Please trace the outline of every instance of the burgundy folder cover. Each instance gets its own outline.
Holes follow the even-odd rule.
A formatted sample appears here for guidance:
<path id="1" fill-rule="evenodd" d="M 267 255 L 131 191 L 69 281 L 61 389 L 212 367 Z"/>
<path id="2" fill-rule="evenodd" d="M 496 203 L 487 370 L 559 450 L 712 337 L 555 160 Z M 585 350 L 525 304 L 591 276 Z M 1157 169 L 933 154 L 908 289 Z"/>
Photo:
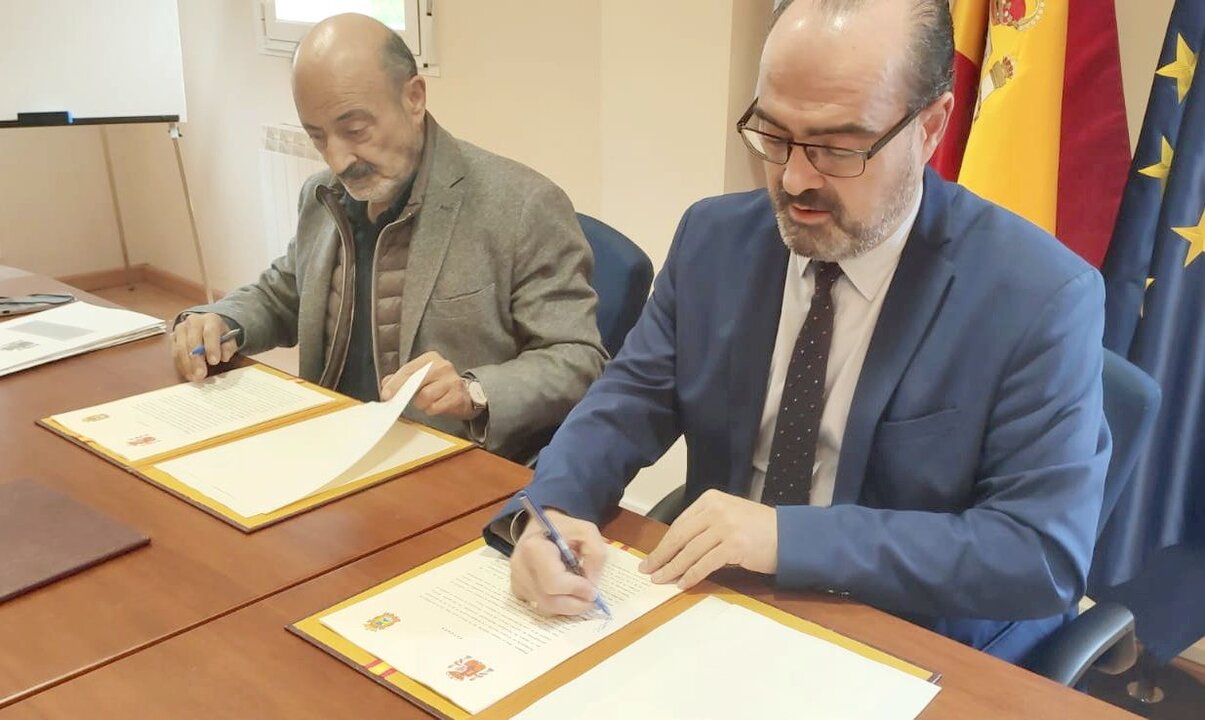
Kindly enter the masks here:
<path id="1" fill-rule="evenodd" d="M 0 602 L 55 581 L 147 544 L 149 538 L 74 500 L 66 495 L 30 480 L 23 479 L 0 483 Z"/>

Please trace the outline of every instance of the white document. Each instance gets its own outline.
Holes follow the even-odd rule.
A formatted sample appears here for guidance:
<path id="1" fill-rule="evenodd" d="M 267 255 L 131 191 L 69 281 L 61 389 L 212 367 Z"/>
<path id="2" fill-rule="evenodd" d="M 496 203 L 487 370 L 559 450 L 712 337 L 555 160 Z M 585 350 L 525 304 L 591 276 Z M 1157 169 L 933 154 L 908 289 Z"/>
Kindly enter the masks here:
<path id="1" fill-rule="evenodd" d="M 421 384 L 430 367 L 429 363 L 411 376 L 395 396 L 387 402 L 371 402 L 343 409 L 157 464 L 158 469 L 212 497 L 245 517 L 269 513 L 313 494 L 346 482 L 345 474 L 374 449 L 398 419 Z"/>
<path id="2" fill-rule="evenodd" d="M 609 621 L 597 609 L 578 617 L 543 617 L 511 595 L 509 560 L 490 548 L 482 548 L 321 619 L 324 625 L 411 678 L 423 683 L 470 713 L 478 713 L 577 653 L 638 618 L 680 592 L 675 585 L 655 585 L 637 570 L 640 558 L 609 545 L 609 558 L 598 587 L 614 615 Z"/>
<path id="3" fill-rule="evenodd" d="M 740 718 L 839 718 L 843 720 L 914 720 L 941 689 L 936 685 L 784 625 L 744 607 L 710 596 L 521 712 L 515 720 L 586 720 L 621 717 L 695 720 Z"/>
<path id="4" fill-rule="evenodd" d="M 121 455 L 133 462 L 334 401 L 332 397 L 307 387 L 294 380 L 280 377 L 256 367 L 239 368 L 196 383 L 186 383 L 75 411 L 56 415 L 51 418 L 69 430 Z"/>
<path id="5" fill-rule="evenodd" d="M 394 423 L 381 441 L 350 469 L 322 488 L 305 496 L 314 495 L 329 489 L 356 482 L 383 472 L 415 462 L 444 451 L 453 446 L 452 442 L 436 435 L 416 425 Z M 232 497 L 229 493 L 209 485 L 200 478 L 190 476 L 177 479 L 230 508 L 238 500 L 237 496 Z"/>
<path id="6" fill-rule="evenodd" d="M 160 334 L 166 330 L 163 320 L 129 310 L 100 307 L 79 300 L 62 306 L 46 310 L 0 324 L 0 376 L 68 357 Z"/>

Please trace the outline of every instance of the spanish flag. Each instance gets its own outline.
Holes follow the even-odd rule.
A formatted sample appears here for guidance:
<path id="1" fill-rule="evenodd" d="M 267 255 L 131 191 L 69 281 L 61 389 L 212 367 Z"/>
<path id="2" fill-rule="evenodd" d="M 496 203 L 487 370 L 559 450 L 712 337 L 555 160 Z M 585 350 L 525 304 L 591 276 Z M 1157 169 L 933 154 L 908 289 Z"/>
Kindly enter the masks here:
<path id="1" fill-rule="evenodd" d="M 955 37 L 955 107 L 948 131 L 932 162 L 943 176 L 1015 212 L 1052 233 L 1092 264 L 1099 267 L 1107 250 L 1130 160 L 1114 4 L 1091 0 L 951 0 Z"/>

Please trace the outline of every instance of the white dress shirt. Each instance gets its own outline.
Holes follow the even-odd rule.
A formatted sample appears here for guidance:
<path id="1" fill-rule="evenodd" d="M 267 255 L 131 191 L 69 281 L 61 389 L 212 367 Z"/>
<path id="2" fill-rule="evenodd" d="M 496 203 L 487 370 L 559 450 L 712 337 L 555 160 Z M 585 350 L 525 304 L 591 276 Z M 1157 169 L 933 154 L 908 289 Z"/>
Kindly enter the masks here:
<path id="1" fill-rule="evenodd" d="M 888 289 L 897 267 L 902 250 L 918 214 L 922 192 L 918 187 L 914 202 L 904 221 L 896 231 L 878 246 L 858 256 L 838 262 L 843 272 L 832 290 L 835 305 L 834 326 L 825 381 L 825 403 L 820 422 L 818 445 L 815 451 L 810 505 L 827 507 L 831 504 L 842 442 L 852 400 L 869 344 Z M 808 313 L 815 286 L 815 272 L 808 272 L 809 259 L 791 252 L 785 283 L 781 313 L 771 364 L 765 403 L 754 450 L 750 499 L 760 501 L 763 491 L 786 376 L 796 340 Z"/>

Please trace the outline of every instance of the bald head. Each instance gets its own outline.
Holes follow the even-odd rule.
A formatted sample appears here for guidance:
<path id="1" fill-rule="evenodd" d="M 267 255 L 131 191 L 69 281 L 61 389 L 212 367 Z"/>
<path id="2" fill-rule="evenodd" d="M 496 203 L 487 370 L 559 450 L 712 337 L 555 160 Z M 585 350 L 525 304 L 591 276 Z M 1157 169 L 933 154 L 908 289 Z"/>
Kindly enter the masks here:
<path id="1" fill-rule="evenodd" d="M 384 72 L 399 89 L 417 73 L 417 64 L 409 48 L 398 34 L 376 19 L 356 13 L 347 13 L 328 18 L 316 24 L 299 44 L 294 57 L 294 79 L 299 73 L 320 72 L 329 65 L 354 66 L 359 70 Z"/>
<path id="2" fill-rule="evenodd" d="M 416 172 L 425 138 L 425 82 L 416 72 L 415 58 L 397 34 L 376 19 L 358 14 L 342 14 L 321 21 L 301 40 L 294 58 L 293 93 L 298 116 L 316 148 L 353 198 L 367 202 L 370 217 L 387 207 L 410 185 Z"/>
<path id="3" fill-rule="evenodd" d="M 811 30 L 843 35 L 850 43 L 858 43 L 869 51 L 886 51 L 909 72 L 902 78 L 909 92 L 908 103 L 910 107 L 923 107 L 950 90 L 952 84 L 954 49 L 949 0 L 783 0 L 774 11 L 767 48 L 781 27 L 780 40 L 789 37 L 790 31 Z M 859 20 L 868 21 L 876 27 L 858 29 Z"/>

